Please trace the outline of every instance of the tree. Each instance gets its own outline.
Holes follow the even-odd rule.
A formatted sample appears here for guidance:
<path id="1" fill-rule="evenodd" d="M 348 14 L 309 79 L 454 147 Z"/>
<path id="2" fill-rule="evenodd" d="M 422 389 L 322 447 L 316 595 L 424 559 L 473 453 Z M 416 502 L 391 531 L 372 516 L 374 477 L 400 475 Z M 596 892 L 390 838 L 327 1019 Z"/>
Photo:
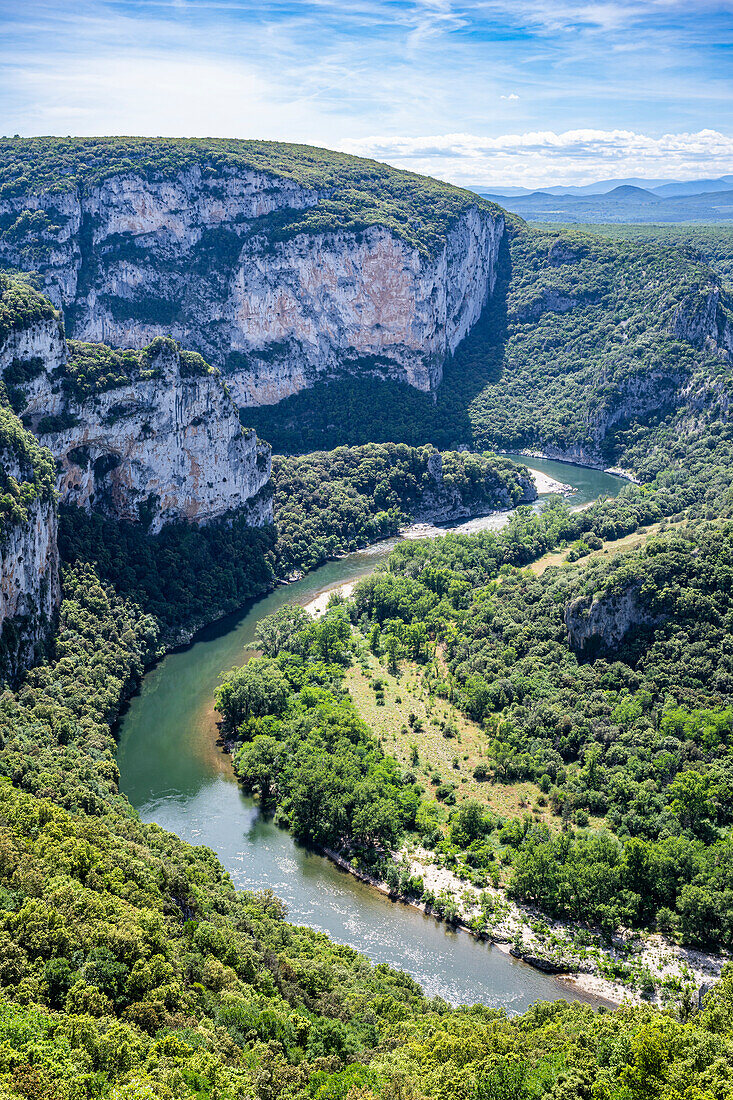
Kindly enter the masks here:
<path id="1" fill-rule="evenodd" d="M 235 759 L 235 771 L 247 788 L 258 791 L 263 804 L 270 799 L 279 771 L 282 746 L 273 736 L 257 735 L 251 742 L 244 745 L 238 750 Z"/>
<path id="2" fill-rule="evenodd" d="M 216 709 L 223 715 L 223 725 L 226 732 L 235 732 L 247 718 L 268 715 L 281 715 L 287 705 L 291 690 L 287 680 L 274 660 L 267 658 L 253 658 L 245 665 L 231 670 L 223 675 L 223 681 L 216 692 Z"/>
<path id="3" fill-rule="evenodd" d="M 486 825 L 483 808 L 477 800 L 470 799 L 463 802 L 453 815 L 451 821 L 451 836 L 454 843 L 462 847 L 466 847 L 475 840 L 480 838 L 486 833 Z"/>
<path id="4" fill-rule="evenodd" d="M 398 670 L 398 659 L 401 653 L 402 648 L 399 640 L 395 634 L 389 632 L 385 639 L 385 648 L 388 658 L 389 670 L 395 675 Z"/>
<path id="5" fill-rule="evenodd" d="M 275 657 L 281 651 L 300 653 L 304 652 L 310 643 L 310 628 L 313 624 L 313 619 L 301 606 L 289 605 L 279 609 L 259 622 L 255 635 L 255 644 L 267 657 Z"/>
<path id="6" fill-rule="evenodd" d="M 710 783 L 708 778 L 695 770 L 689 769 L 679 773 L 668 789 L 667 795 L 671 810 L 679 819 L 682 826 L 698 832 L 706 826 L 714 813 L 714 804 L 711 798 Z"/>

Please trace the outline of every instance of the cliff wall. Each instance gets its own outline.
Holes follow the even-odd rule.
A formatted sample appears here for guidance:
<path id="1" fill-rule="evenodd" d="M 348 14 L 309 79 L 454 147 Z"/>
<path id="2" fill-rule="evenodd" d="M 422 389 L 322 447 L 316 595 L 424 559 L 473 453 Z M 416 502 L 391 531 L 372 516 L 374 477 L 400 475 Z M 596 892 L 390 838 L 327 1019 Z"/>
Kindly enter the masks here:
<path id="1" fill-rule="evenodd" d="M 51 628 L 60 597 L 57 526 L 54 486 L 54 465 L 51 457 L 23 427 L 7 405 L 0 405 L 0 679 L 14 680 L 19 673 L 33 663 Z"/>
<path id="2" fill-rule="evenodd" d="M 69 333 L 78 339 L 141 349 L 158 335 L 171 335 L 226 372 L 234 400 L 241 406 L 272 404 L 312 384 L 316 378 L 349 370 L 394 377 L 431 392 L 441 381 L 443 364 L 477 320 L 494 286 L 499 244 L 505 229 L 503 214 L 476 197 L 426 180 L 437 193 L 425 198 L 439 209 L 443 191 L 450 191 L 453 205 L 428 243 L 413 234 L 407 200 L 400 215 L 364 214 L 362 192 L 347 190 L 349 179 L 300 182 L 271 172 L 203 160 L 177 168 L 128 170 L 71 185 L 21 185 L 0 201 L 0 262 L 40 271 L 49 299 L 64 310 Z M 348 171 L 368 163 L 349 158 Z M 314 220 L 304 223 L 302 215 L 315 210 Z"/>
<path id="3" fill-rule="evenodd" d="M 197 355 L 181 351 L 173 340 L 159 338 L 141 352 L 118 353 L 102 345 L 66 343 L 60 323 L 44 319 L 11 336 L 0 349 L 0 372 L 24 421 L 57 460 L 60 501 L 103 512 L 113 518 L 144 522 L 152 533 L 175 519 L 204 523 L 233 511 L 244 511 L 253 526 L 272 521 L 271 497 L 267 488 L 270 472 L 270 452 L 252 430 L 244 429 L 220 375 Z"/>

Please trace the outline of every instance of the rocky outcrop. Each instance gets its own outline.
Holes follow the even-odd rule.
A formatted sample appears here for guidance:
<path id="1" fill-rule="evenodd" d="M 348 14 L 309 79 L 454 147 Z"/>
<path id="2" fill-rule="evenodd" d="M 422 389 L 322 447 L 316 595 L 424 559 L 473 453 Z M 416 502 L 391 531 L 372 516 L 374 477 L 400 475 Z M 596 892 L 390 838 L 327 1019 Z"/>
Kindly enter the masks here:
<path id="1" fill-rule="evenodd" d="M 0 369 L 9 368 L 12 378 L 25 377 L 26 381 L 15 386 L 15 396 L 26 424 L 57 459 L 60 501 L 100 511 L 114 518 L 142 522 L 155 533 L 166 523 L 180 518 L 201 524 L 235 511 L 244 512 L 253 526 L 271 521 L 270 452 L 252 430 L 242 429 L 235 407 L 220 376 L 198 356 L 182 352 L 172 339 L 158 339 L 140 354 L 117 355 L 103 346 L 73 345 L 70 360 L 60 327 L 51 330 L 45 321 L 26 333 L 23 344 L 0 352 Z M 16 357 L 19 350 L 29 358 L 22 361 Z"/>
<path id="2" fill-rule="evenodd" d="M 465 469 L 452 452 L 445 456 L 451 464 L 446 477 L 444 470 L 444 456 L 438 451 L 428 458 L 427 467 L 429 478 L 427 484 L 423 484 L 418 501 L 410 509 L 412 521 L 419 524 L 430 523 L 443 524 L 488 514 L 495 511 L 507 509 L 536 500 L 538 495 L 534 482 L 528 474 L 518 469 L 516 479 L 520 493 L 512 493 L 510 487 L 495 470 L 478 455 L 471 456 L 465 452 L 460 453 L 468 459 L 472 458 L 486 467 L 481 476 L 472 479 L 465 475 Z"/>
<path id="3" fill-rule="evenodd" d="M 0 679 L 12 680 L 33 663 L 51 628 L 60 597 L 56 507 L 53 489 L 53 461 L 24 429 L 8 407 L 3 405 L 0 409 L 0 479 L 2 506 L 0 512 Z"/>
<path id="4" fill-rule="evenodd" d="M 640 600 L 640 584 L 633 584 L 621 593 L 612 592 L 591 596 L 584 596 L 571 601 L 565 607 L 564 618 L 570 645 L 576 652 L 591 656 L 603 649 L 613 650 L 617 648 L 632 629 L 641 626 L 653 625 L 661 620 L 660 615 L 653 615 Z"/>
<path id="5" fill-rule="evenodd" d="M 323 200 L 326 192 L 260 171 L 227 171 L 194 164 L 171 175 L 122 173 L 80 188 L 19 193 L 0 202 L 0 214 L 11 227 L 0 241 L 0 261 L 22 267 L 30 264 L 41 272 L 49 298 L 65 311 L 69 332 L 78 339 L 140 349 L 157 336 L 170 334 L 187 347 L 195 348 L 227 375 L 233 397 L 240 406 L 272 404 L 312 384 L 316 378 L 349 370 L 394 377 L 429 392 L 441 381 L 443 364 L 477 320 L 494 286 L 499 243 L 505 230 L 503 217 L 468 201 L 451 223 L 440 246 L 427 251 L 382 224 L 340 231 L 283 231 L 282 220 Z"/>
<path id="6" fill-rule="evenodd" d="M 683 340 L 699 348 L 707 348 L 714 351 L 722 351 L 733 356 L 733 319 L 729 306 L 719 286 L 708 286 L 695 295 L 688 295 L 679 305 L 675 311 L 671 325 L 671 334 L 677 339 Z"/>

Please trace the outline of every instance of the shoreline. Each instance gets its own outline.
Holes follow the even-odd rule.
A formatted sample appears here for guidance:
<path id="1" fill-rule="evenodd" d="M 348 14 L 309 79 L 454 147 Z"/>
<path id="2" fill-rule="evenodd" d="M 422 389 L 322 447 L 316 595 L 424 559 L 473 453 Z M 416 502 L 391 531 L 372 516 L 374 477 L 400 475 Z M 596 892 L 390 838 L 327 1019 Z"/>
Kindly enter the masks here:
<path id="1" fill-rule="evenodd" d="M 625 1000 L 635 1000 L 625 987 L 583 972 L 556 972 L 534 964 L 512 948 L 510 941 L 502 937 L 496 937 L 489 933 L 480 933 L 471 928 L 463 918 L 448 921 L 440 917 L 425 902 L 404 896 L 391 890 L 383 881 L 353 866 L 344 856 L 332 849 L 320 847 L 319 852 L 336 866 L 377 891 L 395 903 L 399 903 L 415 909 L 439 923 L 466 934 L 479 941 L 487 943 L 520 962 L 553 978 L 561 986 L 570 986 L 596 1000 L 605 1002 L 606 1007 L 619 1007 Z"/>
<path id="2" fill-rule="evenodd" d="M 618 477 L 636 485 L 642 484 L 633 472 L 625 468 L 616 466 L 604 466 L 600 460 L 596 461 L 584 460 L 549 453 L 539 450 L 527 448 L 517 452 L 505 451 L 496 452 L 505 455 L 517 454 L 527 458 L 535 458 L 547 461 L 553 461 L 594 470 Z"/>
<path id="3" fill-rule="evenodd" d="M 620 980 L 615 980 L 595 971 L 573 963 L 573 958 L 548 959 L 546 950 L 531 927 L 539 921 L 545 923 L 553 934 L 571 935 L 586 927 L 569 921 L 550 918 L 540 910 L 509 901 L 504 889 L 492 889 L 490 893 L 508 908 L 510 924 L 502 931 L 492 930 L 479 931 L 470 926 L 470 916 L 461 912 L 447 920 L 422 900 L 405 896 L 390 889 L 384 881 L 352 865 L 346 857 L 333 849 L 319 848 L 320 853 L 338 867 L 391 900 L 411 907 L 458 932 L 464 932 L 480 942 L 485 942 L 528 966 L 553 978 L 558 984 L 614 1008 L 626 1003 L 635 1004 L 652 1003 L 662 1007 L 687 993 L 698 1002 L 712 984 L 720 978 L 720 972 L 731 957 L 724 953 L 714 955 L 672 943 L 659 933 L 619 931 L 603 949 L 594 946 L 599 965 L 624 964 L 628 945 L 645 943 L 639 954 L 643 967 L 656 962 L 657 968 L 654 995 L 646 997 Z M 465 895 L 467 883 L 432 863 L 434 875 L 430 885 L 437 885 L 440 874 L 449 876 Z M 427 878 L 425 864 L 409 861 L 411 872 Z M 586 929 L 591 933 L 601 940 L 598 930 Z M 518 937 L 522 948 L 516 947 Z"/>

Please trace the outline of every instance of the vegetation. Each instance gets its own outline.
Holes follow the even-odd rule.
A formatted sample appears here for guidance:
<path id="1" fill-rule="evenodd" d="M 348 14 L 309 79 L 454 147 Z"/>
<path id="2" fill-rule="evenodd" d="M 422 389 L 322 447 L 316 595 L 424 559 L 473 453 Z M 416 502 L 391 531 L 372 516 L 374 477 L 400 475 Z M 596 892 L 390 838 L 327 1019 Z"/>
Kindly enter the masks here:
<path id="1" fill-rule="evenodd" d="M 381 749 L 355 711 L 350 698 L 343 688 L 343 666 L 349 650 L 350 625 L 343 612 L 336 608 L 316 623 L 292 609 L 284 609 L 265 630 L 288 633 L 287 648 L 275 659 L 266 656 L 225 674 L 217 695 L 217 708 L 222 714 L 225 734 L 242 744 L 234 753 L 234 767 L 246 788 L 257 791 L 265 802 L 274 802 L 280 823 L 288 824 L 297 838 L 326 847 L 360 847 L 367 853 L 395 846 L 404 830 L 413 826 L 420 792 Z M 267 652 L 273 648 L 261 636 Z"/>
<path id="2" fill-rule="evenodd" d="M 28 521 L 30 506 L 39 501 L 50 501 L 55 499 L 55 466 L 53 458 L 48 450 L 41 447 L 33 435 L 26 430 L 0 395 L 0 543 L 4 540 L 11 529 Z"/>
<path id="3" fill-rule="evenodd" d="M 428 441 L 442 448 L 466 442 L 479 449 L 502 447 L 512 450 L 530 446 L 583 449 L 611 461 L 624 460 L 625 449 L 640 433 L 646 437 L 659 420 L 683 407 L 682 383 L 693 377 L 714 378 L 727 370 L 723 354 L 697 348 L 682 338 L 687 318 L 693 318 L 717 281 L 705 264 L 676 249 L 652 243 L 613 242 L 578 233 L 555 234 L 526 231 L 517 233 L 504 247 L 498 284 L 482 318 L 459 347 L 436 396 L 421 394 L 402 384 L 366 377 L 321 383 L 274 406 L 253 411 L 252 422 L 277 451 L 308 450 L 351 442 L 398 440 L 418 445 Z"/>
<path id="4" fill-rule="evenodd" d="M 715 282 L 705 265 L 654 244 L 518 233 L 491 308 L 450 365 L 438 404 L 376 380 L 322 388 L 261 416 L 286 440 L 333 445 L 354 400 L 358 430 L 386 442 L 583 446 L 632 463 L 644 483 L 577 513 L 556 501 L 540 513 L 521 508 L 504 531 L 399 545 L 383 572 L 358 585 L 352 604 L 336 602 L 318 622 L 293 607 L 262 623 L 257 641 L 264 655 L 224 675 L 216 699 L 239 776 L 300 838 L 389 866 L 391 849 L 412 835 L 479 889 L 496 882 L 550 914 L 598 925 L 608 936 L 621 925 L 653 929 L 706 949 L 733 944 L 733 738 L 733 433 L 728 424 L 730 365 L 717 350 L 677 338 L 679 317 L 693 317 Z M 584 1005 L 540 1004 L 516 1020 L 480 1007 L 457 1009 L 425 998 L 414 982 L 310 930 L 292 927 L 274 896 L 237 894 L 214 854 L 139 821 L 118 791 L 113 726 L 122 705 L 161 646 L 266 589 L 279 570 L 309 565 L 397 523 L 424 497 L 430 448 L 386 444 L 276 461 L 278 532 L 248 530 L 235 516 L 205 529 L 174 524 L 152 539 L 135 527 L 61 509 L 64 603 L 49 657 L 0 703 L 0 1096 L 34 1098 L 336 1100 L 732 1100 L 733 974 L 730 967 L 699 1009 L 692 999 L 667 1012 L 645 1006 L 595 1013 Z M 124 170 L 165 175 L 203 163 L 213 185 L 246 163 L 318 190 L 321 201 L 271 229 L 387 224 L 424 250 L 438 247 L 451 220 L 476 197 L 351 157 L 265 143 L 87 139 L 2 139 L 0 151 L 5 196 L 88 185 Z M 470 799 L 443 773 L 421 778 L 418 759 L 398 763 L 365 725 L 346 689 L 348 665 L 366 663 L 367 648 L 395 673 L 409 660 L 428 698 L 463 710 L 484 740 Z M 2 410 L 5 522 L 21 520 L 31 500 L 53 496 L 53 466 L 7 409 Z M 149 369 L 144 358 L 76 343 L 69 382 L 81 398 Z M 518 493 L 517 472 L 501 459 L 444 455 L 443 477 L 462 494 Z M 521 780 L 542 793 L 545 815 L 490 812 L 476 789 Z M 601 543 L 672 515 L 679 523 L 632 554 L 592 558 Z M 29 284 L 2 283 L 7 320 L 38 305 Z M 522 567 L 561 544 L 575 563 L 533 574 Z M 657 406 L 629 413 L 629 397 L 651 380 Z M 0 227 L 19 240 L 32 220 L 20 212 Z M 36 367 L 11 363 L 10 391 Z M 376 707 L 386 685 L 373 680 Z M 184 369 L 204 370 L 197 356 Z"/>
<path id="5" fill-rule="evenodd" d="M 167 525 L 156 537 L 147 536 L 139 524 L 114 522 L 96 513 L 88 514 L 73 506 L 60 508 L 59 544 L 62 558 L 69 563 L 86 563 L 93 566 L 102 580 L 113 585 L 118 593 L 143 608 L 156 619 L 167 643 L 190 635 L 196 627 L 241 607 L 246 601 L 267 591 L 273 581 L 273 548 L 275 536 L 272 528 L 252 529 L 242 516 L 231 516 L 206 526 L 193 526 L 184 522 Z"/>
<path id="6" fill-rule="evenodd" d="M 581 226 L 583 233 L 617 240 L 658 244 L 683 250 L 693 257 L 702 260 L 721 276 L 728 290 L 733 289 L 733 226 L 722 224 L 649 224 L 593 223 Z M 536 226 L 557 231 L 561 226 Z"/>
<path id="7" fill-rule="evenodd" d="M 394 533 L 417 514 L 460 506 L 476 512 L 515 505 L 525 498 L 526 486 L 519 480 L 523 473 L 512 461 L 496 456 L 450 452 L 439 456 L 432 446 L 416 448 L 400 444 L 370 444 L 360 447 L 342 447 L 333 451 L 289 457 L 273 456 L 274 507 L 278 538 L 276 550 L 279 567 L 284 572 L 301 568 L 312 568 L 336 554 L 353 550 Z"/>
<path id="8" fill-rule="evenodd" d="M 733 943 L 733 913 L 728 885 L 733 857 L 729 808 L 733 771 L 730 755 L 733 693 L 733 669 L 727 655 L 733 643 L 731 524 L 698 526 L 652 539 L 640 553 L 595 559 L 589 566 L 546 570 L 541 577 L 501 565 L 496 552 L 501 541 L 511 545 L 519 525 L 503 539 L 469 536 L 400 545 L 390 557 L 387 571 L 359 583 L 354 595 L 354 613 L 370 638 L 377 623 L 383 649 L 391 634 L 405 653 L 411 629 L 424 628 L 442 647 L 445 663 L 435 661 L 424 677 L 432 695 L 448 698 L 486 728 L 486 777 L 498 784 L 530 779 L 539 785 L 564 828 L 558 835 L 528 818 L 510 825 L 488 816 L 465 851 L 471 868 L 488 871 L 498 857 L 511 865 L 510 890 L 518 897 L 535 902 L 552 913 L 589 921 L 611 930 L 621 924 L 677 928 L 686 943 Z M 583 637 L 592 607 L 601 626 Z M 573 837 L 573 821 L 584 831 Z"/>
<path id="9" fill-rule="evenodd" d="M 198 353 L 182 349 L 178 343 L 169 338 L 158 337 L 141 350 L 115 349 L 103 344 L 78 341 L 68 341 L 69 357 L 65 367 L 63 385 L 69 394 L 81 401 L 93 394 L 123 386 L 134 380 L 150 380 L 161 376 L 159 357 L 166 353 L 178 358 L 182 377 L 217 373 Z"/>
<path id="10" fill-rule="evenodd" d="M 48 299 L 35 288 L 30 277 L 22 274 L 0 272 L 0 343 L 4 342 L 13 330 L 26 328 L 43 320 L 58 320 L 58 315 Z"/>
<path id="11" fill-rule="evenodd" d="M 303 232 L 363 231 L 374 225 L 383 226 L 423 252 L 439 251 L 454 220 L 471 206 L 502 213 L 499 207 L 471 192 L 429 178 L 393 168 L 381 163 L 313 147 L 264 141 L 182 138 L 6 138 L 0 139 L 0 198 L 16 199 L 28 193 L 61 192 L 92 187 L 113 176 L 134 174 L 164 180 L 185 170 L 199 171 L 212 189 L 223 186 L 230 176 L 245 171 L 260 171 L 276 179 L 288 180 L 314 192 L 315 203 L 302 210 L 285 211 L 267 220 L 273 239 Z M 19 239 L 42 237 L 45 227 L 33 221 L 21 226 L 14 214 L 5 228 L 17 249 Z"/>

